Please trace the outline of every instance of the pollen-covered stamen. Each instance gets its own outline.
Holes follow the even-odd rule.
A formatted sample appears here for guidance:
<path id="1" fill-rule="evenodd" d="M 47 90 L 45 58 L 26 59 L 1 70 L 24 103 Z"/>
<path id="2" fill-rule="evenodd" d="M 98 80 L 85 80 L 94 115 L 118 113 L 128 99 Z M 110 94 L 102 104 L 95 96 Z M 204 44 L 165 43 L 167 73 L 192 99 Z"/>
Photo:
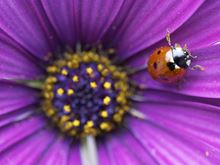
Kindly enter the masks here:
<path id="1" fill-rule="evenodd" d="M 95 136 L 104 132 L 110 131 L 123 120 L 123 116 L 129 110 L 129 98 L 131 94 L 127 74 L 119 68 L 111 64 L 110 60 L 105 57 L 100 56 L 91 52 L 85 52 L 80 55 L 76 54 L 66 54 L 65 58 L 54 62 L 54 65 L 48 67 L 47 70 L 49 74 L 45 82 L 43 93 L 45 99 L 43 107 L 45 112 L 64 132 L 77 137 L 82 137 L 88 134 L 91 134 Z"/>

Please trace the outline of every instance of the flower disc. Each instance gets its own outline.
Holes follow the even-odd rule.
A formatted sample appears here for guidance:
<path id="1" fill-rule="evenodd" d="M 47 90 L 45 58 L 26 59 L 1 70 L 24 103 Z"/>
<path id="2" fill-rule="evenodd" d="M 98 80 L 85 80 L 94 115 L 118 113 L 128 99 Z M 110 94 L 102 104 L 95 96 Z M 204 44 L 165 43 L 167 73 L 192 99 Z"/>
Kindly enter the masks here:
<path id="1" fill-rule="evenodd" d="M 55 61 L 52 65 L 47 68 L 48 76 L 46 79 L 43 92 L 44 100 L 43 108 L 46 115 L 50 118 L 60 127 L 62 131 L 66 132 L 70 135 L 78 137 L 82 137 L 89 134 L 96 136 L 104 132 L 108 132 L 110 131 L 123 120 L 123 116 L 129 109 L 129 98 L 131 94 L 129 82 L 126 72 L 112 64 L 110 60 L 106 57 L 98 55 L 92 52 L 85 52 L 81 54 L 70 54 L 66 53 L 65 58 Z"/>

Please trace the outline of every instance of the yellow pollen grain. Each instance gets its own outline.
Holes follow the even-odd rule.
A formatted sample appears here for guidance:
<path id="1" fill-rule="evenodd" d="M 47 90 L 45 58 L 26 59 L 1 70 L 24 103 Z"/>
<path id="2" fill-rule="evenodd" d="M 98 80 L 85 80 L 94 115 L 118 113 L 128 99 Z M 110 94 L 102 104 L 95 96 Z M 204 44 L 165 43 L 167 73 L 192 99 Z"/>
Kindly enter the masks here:
<path id="1" fill-rule="evenodd" d="M 64 122 L 65 122 L 69 120 L 69 117 L 67 115 L 63 115 L 65 116 L 62 116 L 60 120 L 62 124 Z"/>
<path id="2" fill-rule="evenodd" d="M 124 109 L 120 109 L 118 112 L 119 115 L 123 115 L 126 111 Z"/>
<path id="3" fill-rule="evenodd" d="M 111 83 L 109 82 L 105 82 L 103 85 L 105 89 L 110 89 L 111 87 Z"/>
<path id="4" fill-rule="evenodd" d="M 126 98 L 123 96 L 119 96 L 121 95 L 117 96 L 116 100 L 117 102 L 122 104 L 126 104 L 127 102 Z"/>
<path id="5" fill-rule="evenodd" d="M 51 76 L 47 78 L 46 82 L 49 83 L 56 83 L 57 79 L 55 78 L 57 77 Z"/>
<path id="6" fill-rule="evenodd" d="M 69 96 L 74 94 L 74 90 L 72 89 L 68 89 L 67 91 L 67 95 L 69 95 Z"/>
<path id="7" fill-rule="evenodd" d="M 47 68 L 47 72 L 52 73 L 53 73 L 57 72 L 58 68 L 55 66 L 51 66 Z"/>
<path id="8" fill-rule="evenodd" d="M 46 84 L 44 88 L 49 91 L 53 89 L 53 86 L 49 84 Z"/>
<path id="9" fill-rule="evenodd" d="M 86 68 L 86 72 L 89 74 L 92 74 L 93 73 L 93 69 L 91 67 L 87 67 L 89 68 Z"/>
<path id="10" fill-rule="evenodd" d="M 108 69 L 105 69 L 101 72 L 103 76 L 107 76 L 109 72 Z"/>
<path id="11" fill-rule="evenodd" d="M 55 95 L 51 92 L 44 92 L 44 97 L 47 99 L 52 99 L 54 96 Z"/>
<path id="12" fill-rule="evenodd" d="M 68 76 L 68 71 L 65 69 L 64 68 L 61 72 L 61 74 L 66 76 L 67 74 Z"/>
<path id="13" fill-rule="evenodd" d="M 79 62 L 80 61 L 73 59 L 71 63 L 71 67 L 74 68 L 78 68 L 79 66 Z"/>
<path id="14" fill-rule="evenodd" d="M 109 131 L 111 128 L 110 124 L 106 122 L 102 122 L 100 125 L 100 127 L 102 130 Z"/>
<path id="15" fill-rule="evenodd" d="M 96 56 L 91 57 L 93 56 L 89 57 L 93 59 L 93 61 L 98 62 L 99 58 L 99 56 L 95 55 Z"/>
<path id="16" fill-rule="evenodd" d="M 92 121 L 88 121 L 86 125 L 89 127 L 93 127 L 94 126 L 94 122 Z"/>
<path id="17" fill-rule="evenodd" d="M 116 66 L 110 66 L 109 70 L 113 73 L 114 72 L 117 70 Z"/>
<path id="18" fill-rule="evenodd" d="M 75 77 L 74 75 L 72 79 L 73 81 L 74 82 L 78 82 L 79 80 L 78 76 L 76 74 Z"/>
<path id="19" fill-rule="evenodd" d="M 121 122 L 122 120 L 122 116 L 119 114 L 115 114 L 113 117 L 113 119 L 117 122 Z"/>
<path id="20" fill-rule="evenodd" d="M 65 125 L 65 128 L 63 129 L 68 130 L 71 128 L 73 127 L 71 126 L 73 126 L 71 122 L 67 122 Z"/>
<path id="21" fill-rule="evenodd" d="M 59 95 L 63 95 L 64 93 L 64 89 L 60 88 L 57 89 L 57 94 Z"/>
<path id="22" fill-rule="evenodd" d="M 68 67 L 71 68 L 73 67 L 73 65 L 71 61 L 68 61 L 67 64 Z"/>
<path id="23" fill-rule="evenodd" d="M 80 125 L 80 121 L 79 120 L 75 120 L 72 122 L 73 126 L 78 127 Z"/>
<path id="24" fill-rule="evenodd" d="M 88 54 L 85 54 L 83 57 L 83 61 L 85 62 L 89 62 L 90 58 L 89 58 Z"/>
<path id="25" fill-rule="evenodd" d="M 103 65 L 102 64 L 98 64 L 98 66 L 97 67 L 100 72 L 103 68 Z"/>
<path id="26" fill-rule="evenodd" d="M 108 112 L 104 110 L 105 111 L 102 111 L 100 115 L 104 118 L 108 117 Z"/>
<path id="27" fill-rule="evenodd" d="M 48 116 L 51 116 L 55 114 L 55 113 L 54 109 L 48 109 L 46 112 Z"/>
<path id="28" fill-rule="evenodd" d="M 71 136 L 75 136 L 77 133 L 77 131 L 76 130 L 72 130 L 69 132 Z"/>
<path id="29" fill-rule="evenodd" d="M 67 113 L 71 112 L 71 108 L 70 105 L 64 105 L 64 107 L 63 107 L 65 112 L 69 112 Z"/>
<path id="30" fill-rule="evenodd" d="M 96 82 L 90 82 L 90 87 L 92 88 L 96 88 L 97 86 Z"/>
<path id="31" fill-rule="evenodd" d="M 64 60 L 60 60 L 56 62 L 56 66 L 61 67 L 65 66 L 66 65 L 66 61 Z"/>
<path id="32" fill-rule="evenodd" d="M 108 96 L 107 96 L 103 99 L 103 103 L 106 105 L 110 105 L 109 104 L 111 100 L 112 99 Z"/>

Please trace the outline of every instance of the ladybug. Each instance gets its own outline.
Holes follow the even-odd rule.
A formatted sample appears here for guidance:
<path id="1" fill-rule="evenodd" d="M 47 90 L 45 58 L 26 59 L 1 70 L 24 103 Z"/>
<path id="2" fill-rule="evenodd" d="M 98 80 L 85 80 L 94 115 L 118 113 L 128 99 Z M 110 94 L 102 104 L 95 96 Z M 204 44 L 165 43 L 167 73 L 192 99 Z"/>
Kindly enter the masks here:
<path id="1" fill-rule="evenodd" d="M 186 46 L 185 45 L 183 49 L 179 44 L 175 44 L 175 46 L 172 46 L 170 40 L 170 36 L 168 32 L 166 37 L 169 45 L 170 46 L 164 46 L 157 49 L 150 55 L 147 66 L 149 74 L 150 74 L 153 79 L 162 83 L 174 83 L 180 81 L 185 75 L 191 63 L 191 57 L 192 57 Z"/>

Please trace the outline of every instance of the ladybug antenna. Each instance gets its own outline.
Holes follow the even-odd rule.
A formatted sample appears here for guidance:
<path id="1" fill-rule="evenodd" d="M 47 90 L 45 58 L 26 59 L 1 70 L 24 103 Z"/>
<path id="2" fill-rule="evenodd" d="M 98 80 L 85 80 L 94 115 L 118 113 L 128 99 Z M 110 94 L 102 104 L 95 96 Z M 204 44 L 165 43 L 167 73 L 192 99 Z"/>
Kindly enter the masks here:
<path id="1" fill-rule="evenodd" d="M 187 44 L 185 44 L 183 49 L 187 51 L 188 51 L 188 48 Z"/>
<path id="2" fill-rule="evenodd" d="M 189 69 L 194 70 L 196 70 L 197 69 L 201 71 L 204 71 L 206 69 L 200 65 L 196 65 L 191 68 Z"/>
<path id="3" fill-rule="evenodd" d="M 166 39 L 168 43 L 168 44 L 171 48 L 172 50 L 173 48 L 171 41 L 170 34 L 169 30 L 168 29 L 166 35 Z"/>
<path id="4" fill-rule="evenodd" d="M 185 44 L 183 49 L 188 52 L 190 57 L 194 59 L 198 58 L 196 57 L 198 56 L 194 56 L 189 52 L 187 44 Z"/>
<path id="5" fill-rule="evenodd" d="M 194 56 L 190 53 L 189 52 L 189 56 L 194 59 L 198 58 L 196 57 L 198 56 Z"/>
<path id="6" fill-rule="evenodd" d="M 170 34 L 170 33 L 168 29 L 166 35 L 166 39 L 167 41 L 169 46 L 170 46 L 172 54 L 172 56 L 174 56 L 173 51 L 174 47 L 172 46 Z"/>

